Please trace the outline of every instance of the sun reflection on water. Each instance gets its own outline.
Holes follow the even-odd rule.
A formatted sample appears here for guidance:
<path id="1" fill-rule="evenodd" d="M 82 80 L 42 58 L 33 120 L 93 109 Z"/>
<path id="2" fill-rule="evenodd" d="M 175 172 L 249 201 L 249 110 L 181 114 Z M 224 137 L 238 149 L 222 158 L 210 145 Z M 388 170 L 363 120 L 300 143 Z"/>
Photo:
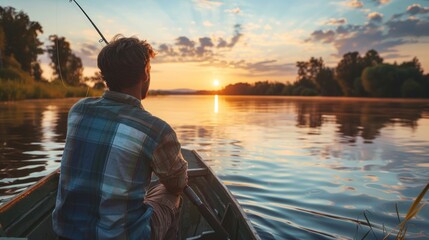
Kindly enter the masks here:
<path id="1" fill-rule="evenodd" d="M 219 112 L 219 102 L 218 95 L 214 95 L 214 112 L 217 113 Z"/>

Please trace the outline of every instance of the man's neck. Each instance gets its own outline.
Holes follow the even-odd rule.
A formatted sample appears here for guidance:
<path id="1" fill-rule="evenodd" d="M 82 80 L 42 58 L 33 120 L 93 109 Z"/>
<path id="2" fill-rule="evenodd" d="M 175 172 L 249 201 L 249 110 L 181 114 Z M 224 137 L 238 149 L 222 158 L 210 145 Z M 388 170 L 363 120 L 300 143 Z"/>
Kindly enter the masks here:
<path id="1" fill-rule="evenodd" d="M 128 88 L 124 88 L 119 91 L 122 93 L 127 94 L 132 96 L 138 99 L 142 99 L 141 87 L 141 83 L 138 84 L 132 87 Z"/>

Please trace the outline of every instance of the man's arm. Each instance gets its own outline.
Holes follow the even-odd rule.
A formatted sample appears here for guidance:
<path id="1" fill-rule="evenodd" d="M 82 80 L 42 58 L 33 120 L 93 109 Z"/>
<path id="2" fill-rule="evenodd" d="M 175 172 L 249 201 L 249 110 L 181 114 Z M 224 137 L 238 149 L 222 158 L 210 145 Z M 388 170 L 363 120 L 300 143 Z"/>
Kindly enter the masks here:
<path id="1" fill-rule="evenodd" d="M 184 159 L 181 153 L 181 146 L 174 131 L 173 131 L 165 136 L 160 144 L 156 149 L 153 156 L 152 166 L 155 173 L 159 178 L 161 183 L 165 186 L 168 191 L 179 195 L 187 184 L 188 177 L 187 176 L 188 163 Z"/>

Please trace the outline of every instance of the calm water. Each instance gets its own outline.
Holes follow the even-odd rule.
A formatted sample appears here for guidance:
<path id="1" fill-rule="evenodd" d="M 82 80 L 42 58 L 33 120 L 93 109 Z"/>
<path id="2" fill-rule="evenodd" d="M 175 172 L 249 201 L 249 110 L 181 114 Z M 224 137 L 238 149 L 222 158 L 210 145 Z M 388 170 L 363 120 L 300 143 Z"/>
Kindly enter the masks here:
<path id="1" fill-rule="evenodd" d="M 264 97 L 188 96 L 156 96 L 143 101 L 145 108 L 154 114 L 168 121 L 175 128 L 184 147 L 196 150 L 205 158 L 235 196 L 243 207 L 263 239 L 361 239 L 366 231 L 364 212 L 377 230 L 377 237 L 381 240 L 383 224 L 389 229 L 397 225 L 396 204 L 403 219 L 412 201 L 429 181 L 429 101 L 401 101 L 313 98 Z M 77 99 L 65 100 L 46 100 L 0 103 L 0 202 L 6 201 L 58 167 L 65 139 L 67 110 Z M 410 224 L 408 230 L 408 239 L 429 239 L 429 209 L 427 205 Z M 369 239 L 377 238 L 370 234 Z"/>

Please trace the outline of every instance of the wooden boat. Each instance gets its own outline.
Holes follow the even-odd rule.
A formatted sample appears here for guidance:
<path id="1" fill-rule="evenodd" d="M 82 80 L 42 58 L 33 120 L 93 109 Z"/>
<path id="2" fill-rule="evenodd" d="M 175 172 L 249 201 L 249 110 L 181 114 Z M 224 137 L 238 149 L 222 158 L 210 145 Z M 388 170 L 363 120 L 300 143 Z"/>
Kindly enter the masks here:
<path id="1" fill-rule="evenodd" d="M 55 171 L 41 180 L 33 186 L 0 207 L 0 238 L 4 237 L 36 239 L 58 239 L 52 229 L 51 214 L 55 204 L 56 195 L 59 176 L 59 171 Z M 197 152 L 184 149 L 182 149 L 182 153 L 189 164 L 189 185 L 206 205 L 210 212 L 216 217 L 228 234 L 230 239 L 244 239 L 249 240 L 256 239 L 260 239 L 250 222 L 236 200 L 225 186 L 208 166 L 204 162 Z M 202 215 L 200 210 L 190 201 L 188 197 L 183 197 L 180 234 L 182 239 L 196 240 L 197 239 L 219 239 L 210 225 L 206 218 Z"/>

